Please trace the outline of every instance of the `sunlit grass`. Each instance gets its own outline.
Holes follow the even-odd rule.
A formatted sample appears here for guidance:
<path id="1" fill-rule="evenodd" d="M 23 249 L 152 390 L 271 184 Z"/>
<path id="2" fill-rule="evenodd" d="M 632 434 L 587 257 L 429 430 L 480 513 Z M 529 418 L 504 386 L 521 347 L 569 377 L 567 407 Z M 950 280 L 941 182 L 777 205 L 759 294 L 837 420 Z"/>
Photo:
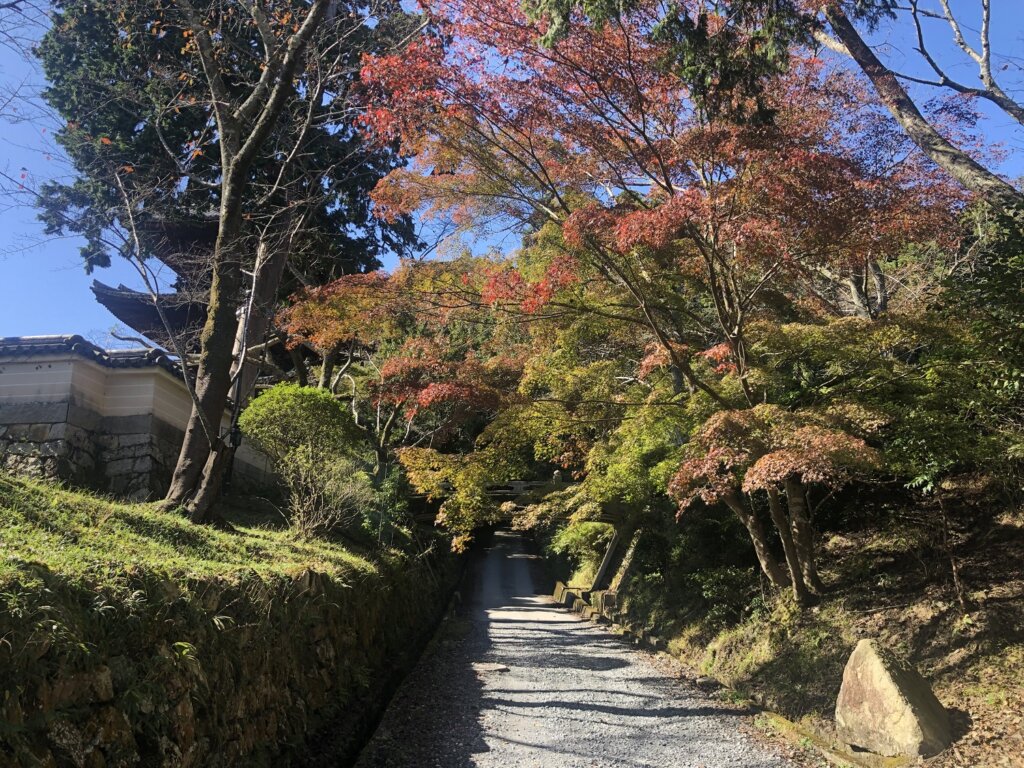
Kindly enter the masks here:
<path id="1" fill-rule="evenodd" d="M 87 577 L 91 580 L 139 569 L 185 577 L 217 576 L 227 578 L 254 571 L 262 576 L 294 574 L 309 569 L 338 576 L 374 573 L 376 565 L 336 542 L 298 539 L 287 530 L 248 524 L 244 516 L 233 516 L 234 534 L 192 524 L 178 515 L 158 510 L 155 504 L 128 504 L 47 483 L 0 474 L 0 588 L 16 579 L 24 580 L 35 564 L 70 578 Z"/>

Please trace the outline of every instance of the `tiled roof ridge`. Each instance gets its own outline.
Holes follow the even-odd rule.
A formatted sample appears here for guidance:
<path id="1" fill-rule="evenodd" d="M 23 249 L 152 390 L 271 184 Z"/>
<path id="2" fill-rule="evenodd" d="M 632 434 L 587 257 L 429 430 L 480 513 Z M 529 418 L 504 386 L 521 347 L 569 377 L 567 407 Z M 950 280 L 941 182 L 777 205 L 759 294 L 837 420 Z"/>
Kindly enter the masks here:
<path id="1" fill-rule="evenodd" d="M 169 357 L 165 351 L 157 348 L 104 349 L 77 334 L 20 336 L 0 337 L 0 355 L 21 356 L 60 352 L 68 352 L 76 354 L 104 366 L 114 368 L 138 368 L 158 366 L 176 375 L 180 375 L 180 368 L 177 362 Z"/>

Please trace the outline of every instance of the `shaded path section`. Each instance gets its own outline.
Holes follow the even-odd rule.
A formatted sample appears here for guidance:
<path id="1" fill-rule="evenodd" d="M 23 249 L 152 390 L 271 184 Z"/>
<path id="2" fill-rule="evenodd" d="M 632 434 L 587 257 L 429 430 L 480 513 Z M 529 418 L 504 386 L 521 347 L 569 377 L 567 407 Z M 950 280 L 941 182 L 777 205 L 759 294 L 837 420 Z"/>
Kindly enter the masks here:
<path id="1" fill-rule="evenodd" d="M 792 765 L 741 733 L 742 715 L 722 706 L 659 670 L 646 654 L 630 649 L 624 642 L 591 623 L 560 609 L 543 593 L 547 588 L 537 559 L 529 554 L 525 541 L 516 534 L 498 530 L 488 545 L 478 548 L 466 579 L 460 611 L 435 649 L 427 654 L 396 694 L 377 731 L 360 757 L 356 768 L 552 768 L 672 766 L 676 768 L 783 768 Z"/>

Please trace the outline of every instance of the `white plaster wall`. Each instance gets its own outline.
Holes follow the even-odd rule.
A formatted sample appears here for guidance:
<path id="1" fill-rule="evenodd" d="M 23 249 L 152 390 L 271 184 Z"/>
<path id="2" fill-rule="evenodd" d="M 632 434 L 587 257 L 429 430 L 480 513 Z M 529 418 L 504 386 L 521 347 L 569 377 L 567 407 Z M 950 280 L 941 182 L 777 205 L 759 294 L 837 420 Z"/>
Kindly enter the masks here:
<path id="1" fill-rule="evenodd" d="M 56 358 L 35 359 L 28 361 L 0 361 L 0 403 L 14 404 L 19 403 L 60 402 L 68 400 L 71 391 L 73 371 L 72 360 Z"/>
<path id="2" fill-rule="evenodd" d="M 151 369 L 153 376 L 153 412 L 156 417 L 184 431 L 191 413 L 192 401 L 183 382 L 163 369 Z"/>
<path id="3" fill-rule="evenodd" d="M 72 366 L 72 393 L 75 404 L 92 410 L 102 415 L 105 407 L 107 379 L 107 369 L 96 363 L 72 355 L 69 360 Z"/>
<path id="4" fill-rule="evenodd" d="M 105 376 L 104 397 L 101 413 L 105 416 L 126 416 L 152 413 L 154 409 L 154 371 L 150 369 L 104 369 Z"/>

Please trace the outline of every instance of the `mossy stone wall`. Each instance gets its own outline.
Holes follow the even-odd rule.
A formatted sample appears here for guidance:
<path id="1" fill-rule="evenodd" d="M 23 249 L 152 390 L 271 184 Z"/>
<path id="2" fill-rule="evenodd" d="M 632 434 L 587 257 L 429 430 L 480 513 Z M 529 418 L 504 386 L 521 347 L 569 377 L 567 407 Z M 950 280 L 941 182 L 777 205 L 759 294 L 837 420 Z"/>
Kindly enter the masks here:
<path id="1" fill-rule="evenodd" d="M 36 568 L 0 596 L 0 765 L 93 768 L 112 766 L 233 766 L 344 765 L 382 707 L 397 676 L 409 666 L 436 623 L 454 581 L 455 563 L 402 560 L 381 566 L 379 572 L 357 572 L 343 581 L 310 570 L 293 577 L 245 575 L 233 580 L 175 578 L 140 571 L 121 573 L 107 582 L 119 585 L 96 590 Z"/>

